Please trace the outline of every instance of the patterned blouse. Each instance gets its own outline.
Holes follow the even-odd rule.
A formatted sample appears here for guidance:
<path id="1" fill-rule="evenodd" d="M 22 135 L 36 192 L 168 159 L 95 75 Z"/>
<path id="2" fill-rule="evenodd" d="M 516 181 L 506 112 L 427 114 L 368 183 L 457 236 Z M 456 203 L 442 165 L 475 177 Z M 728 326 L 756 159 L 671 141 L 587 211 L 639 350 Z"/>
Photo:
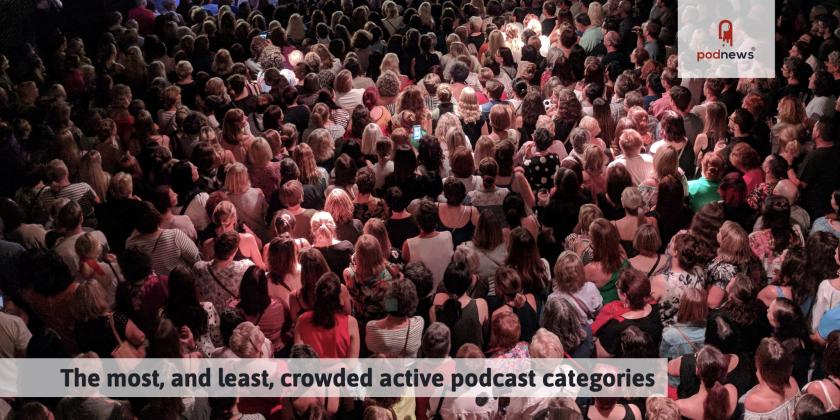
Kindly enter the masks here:
<path id="1" fill-rule="evenodd" d="M 782 253 L 775 252 L 774 247 L 774 241 L 771 229 L 763 229 L 763 230 L 752 232 L 749 236 L 749 243 L 752 251 L 761 261 L 767 275 L 768 281 L 772 281 L 780 270 L 782 262 Z M 788 248 L 792 248 L 804 245 L 805 241 L 801 230 L 798 225 L 794 224 L 792 226 L 793 231 Z"/>
<path id="2" fill-rule="evenodd" d="M 676 318 L 681 298 L 685 290 L 692 288 L 700 289 L 705 287 L 705 273 L 701 267 L 694 267 L 691 271 L 683 273 L 678 273 L 668 270 L 662 274 L 665 278 L 666 284 L 666 290 L 664 295 L 660 300 L 660 313 L 663 326 L 669 326 L 676 323 Z"/>
<path id="3" fill-rule="evenodd" d="M 750 193 L 746 199 L 747 204 L 753 209 L 756 210 L 760 209 L 766 198 L 772 195 L 774 189 L 777 183 L 762 182 Z"/>
<path id="4" fill-rule="evenodd" d="M 715 257 L 708 265 L 706 269 L 707 274 L 706 285 L 707 288 L 713 286 L 725 290 L 728 284 L 734 276 L 744 269 L 731 263 L 720 260 L 719 257 Z"/>

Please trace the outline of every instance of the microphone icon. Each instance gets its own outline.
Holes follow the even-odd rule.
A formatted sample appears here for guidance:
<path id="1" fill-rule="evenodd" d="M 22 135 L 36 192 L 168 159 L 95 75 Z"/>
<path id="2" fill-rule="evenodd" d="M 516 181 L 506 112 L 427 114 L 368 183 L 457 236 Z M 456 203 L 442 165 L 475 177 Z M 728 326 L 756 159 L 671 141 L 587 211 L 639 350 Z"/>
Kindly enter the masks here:
<path id="1" fill-rule="evenodd" d="M 730 47 L 733 45 L 733 26 L 731 21 L 727 19 L 719 21 L 718 30 L 718 38 L 725 43 L 729 43 Z"/>

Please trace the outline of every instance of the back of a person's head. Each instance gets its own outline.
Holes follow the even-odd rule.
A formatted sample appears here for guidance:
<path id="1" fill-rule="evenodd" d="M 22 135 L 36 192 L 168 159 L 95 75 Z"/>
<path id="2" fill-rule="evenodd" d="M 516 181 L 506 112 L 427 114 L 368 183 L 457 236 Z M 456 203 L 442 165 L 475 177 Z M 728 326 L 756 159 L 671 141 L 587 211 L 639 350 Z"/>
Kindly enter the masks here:
<path id="1" fill-rule="evenodd" d="M 81 225 L 83 221 L 83 215 L 81 207 L 79 203 L 71 200 L 60 209 L 58 213 L 58 217 L 56 221 L 57 226 L 68 231 L 72 231 Z"/>
<path id="2" fill-rule="evenodd" d="M 424 332 L 421 344 L 421 352 L 424 357 L 429 358 L 444 358 L 450 353 L 451 339 L 450 328 L 442 322 L 433 322 Z"/>
<path id="3" fill-rule="evenodd" d="M 62 258 L 53 251 L 46 251 L 38 249 L 32 249 L 25 252 L 20 258 L 18 267 L 20 274 L 21 288 L 25 289 L 30 288 L 40 295 L 48 297 L 56 295 L 67 289 L 73 281 L 73 277 L 69 268 Z"/>
<path id="4" fill-rule="evenodd" d="M 213 243 L 214 255 L 217 260 L 225 260 L 229 259 L 235 254 L 239 247 L 240 238 L 238 232 L 224 232 L 215 239 Z"/>

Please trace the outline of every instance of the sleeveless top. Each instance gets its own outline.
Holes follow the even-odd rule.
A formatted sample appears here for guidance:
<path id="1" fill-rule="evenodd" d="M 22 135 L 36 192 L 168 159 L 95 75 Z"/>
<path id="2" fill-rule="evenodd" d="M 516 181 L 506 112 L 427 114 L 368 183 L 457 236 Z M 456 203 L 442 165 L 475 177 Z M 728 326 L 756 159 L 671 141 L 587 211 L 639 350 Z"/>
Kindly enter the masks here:
<path id="1" fill-rule="evenodd" d="M 479 348 L 483 348 L 483 332 L 479 317 L 478 308 L 475 300 L 471 299 L 469 303 L 462 309 L 460 318 L 454 325 L 450 327 L 451 335 L 451 343 L 450 356 L 455 357 L 457 351 L 463 344 L 470 343 L 477 345 Z"/>
<path id="2" fill-rule="evenodd" d="M 313 312 L 309 311 L 300 316 L 298 320 L 298 333 L 304 343 L 312 346 L 320 358 L 343 358 L 348 357 L 350 348 L 350 336 L 348 324 L 349 316 L 345 314 L 335 314 L 335 325 L 330 329 L 325 329 L 313 324 Z"/>
<path id="3" fill-rule="evenodd" d="M 726 375 L 726 383 L 734 385 L 737 390 L 739 395 L 743 395 L 748 391 L 756 384 L 755 371 L 754 366 L 749 358 L 742 354 L 738 354 L 738 363 L 734 369 Z M 700 380 L 696 373 L 696 358 L 694 354 L 689 354 L 682 357 L 680 366 L 679 383 L 677 390 L 678 398 L 687 398 L 699 392 Z"/>
<path id="4" fill-rule="evenodd" d="M 604 304 L 614 301 L 618 300 L 618 293 L 616 283 L 619 276 L 621 272 L 625 269 L 629 267 L 629 261 L 626 259 L 624 259 L 620 267 L 612 273 L 607 283 L 603 286 L 598 288 L 599 292 L 601 293 Z"/>
<path id="5" fill-rule="evenodd" d="M 467 223 L 460 227 L 456 228 L 451 228 L 445 225 L 441 221 L 439 225 L 438 230 L 444 231 L 443 230 L 451 232 L 453 245 L 455 247 L 465 242 L 471 241 L 474 235 L 475 227 L 472 222 L 472 212 L 474 211 L 471 206 L 467 218 Z"/>
<path id="6" fill-rule="evenodd" d="M 834 402 L 831 398 L 830 394 L 825 384 L 824 380 L 817 380 L 809 383 L 802 387 L 802 391 L 804 394 L 805 389 L 810 385 L 814 383 L 818 383 L 824 396 L 824 397 L 827 404 L 825 408 L 827 412 L 837 411 L 840 407 L 836 406 Z M 840 389 L 840 385 L 834 380 L 830 378 L 826 378 L 836 389 Z"/>

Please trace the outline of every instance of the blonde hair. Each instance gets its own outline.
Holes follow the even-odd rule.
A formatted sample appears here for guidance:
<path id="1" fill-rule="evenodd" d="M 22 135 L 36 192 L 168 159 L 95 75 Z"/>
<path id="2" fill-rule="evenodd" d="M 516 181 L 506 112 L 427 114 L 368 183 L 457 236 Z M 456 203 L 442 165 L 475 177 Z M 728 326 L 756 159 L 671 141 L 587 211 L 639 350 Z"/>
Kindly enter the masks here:
<path id="1" fill-rule="evenodd" d="M 88 183 L 99 198 L 104 201 L 107 195 L 111 176 L 102 169 L 102 156 L 97 150 L 90 150 L 82 156 L 79 168 L 79 177 L 81 181 Z"/>
<path id="2" fill-rule="evenodd" d="M 647 399 L 645 404 L 647 415 L 647 420 L 679 420 L 680 418 L 679 408 L 675 401 L 664 396 L 652 396 Z"/>
<path id="3" fill-rule="evenodd" d="M 578 221 L 573 231 L 580 234 L 588 235 L 590 227 L 595 220 L 603 217 L 603 214 L 600 208 L 594 204 L 585 204 L 580 207 L 578 217 Z"/>
<path id="4" fill-rule="evenodd" d="M 554 290 L 572 294 L 580 290 L 585 282 L 584 265 L 579 255 L 571 251 L 565 251 L 560 254 L 554 266 Z"/>
<path id="5" fill-rule="evenodd" d="M 74 313 L 76 320 L 82 322 L 94 320 L 104 315 L 108 312 L 109 308 L 107 300 L 107 294 L 104 288 L 97 280 L 92 279 L 81 282 L 75 290 L 74 299 Z"/>
<path id="6" fill-rule="evenodd" d="M 445 144 L 446 144 L 450 159 L 451 159 L 455 152 L 459 147 L 467 148 L 467 141 L 466 136 L 460 126 L 456 127 L 451 127 L 447 132 L 445 138 Z"/>
<path id="7" fill-rule="evenodd" d="M 374 217 L 365 222 L 363 229 L 363 233 L 371 235 L 379 241 L 383 255 L 389 255 L 391 249 L 391 245 L 387 227 L 382 219 Z"/>
<path id="8" fill-rule="evenodd" d="M 234 63 L 229 51 L 223 48 L 218 50 L 214 56 L 211 66 L 211 71 L 217 74 L 222 75 L 227 75 L 231 73 L 233 68 Z"/>
<path id="9" fill-rule="evenodd" d="M 247 169 L 242 163 L 236 162 L 228 167 L 226 171 L 225 182 L 225 188 L 229 194 L 242 194 L 248 191 L 251 187 L 250 180 Z"/>
<path id="10" fill-rule="evenodd" d="M 123 198 L 121 199 L 129 198 L 133 193 L 133 179 L 130 174 L 123 172 L 119 172 L 111 177 L 109 191 L 114 198 Z"/>
<path id="11" fill-rule="evenodd" d="M 481 117 L 481 113 L 478 102 L 475 90 L 470 87 L 464 87 L 461 92 L 459 98 L 457 110 L 457 114 L 467 123 L 473 123 L 479 121 Z"/>
<path id="12" fill-rule="evenodd" d="M 331 158 L 335 151 L 335 147 L 332 136 L 328 130 L 321 128 L 319 128 L 312 131 L 307 138 L 307 142 L 311 148 L 315 158 L 316 162 L 321 161 L 325 161 Z"/>
<path id="13" fill-rule="evenodd" d="M 234 225 L 237 220 L 237 210 L 233 203 L 229 201 L 222 201 L 217 205 L 212 214 L 212 220 L 217 226 L 224 227 Z"/>
<path id="14" fill-rule="evenodd" d="M 557 335 L 544 328 L 539 328 L 532 338 L 529 348 L 529 353 L 532 358 L 563 358 L 565 353 L 564 348 L 562 343 Z"/>
<path id="15" fill-rule="evenodd" d="M 354 204 L 349 194 L 340 188 L 335 188 L 327 195 L 324 206 L 324 211 L 329 212 L 333 217 L 336 224 L 342 224 L 353 220 Z"/>
<path id="16" fill-rule="evenodd" d="M 752 254 L 747 233 L 741 226 L 734 222 L 730 221 L 725 221 L 721 226 L 719 231 L 721 239 L 718 249 L 718 259 L 738 266 L 742 266 L 750 260 Z"/>
<path id="17" fill-rule="evenodd" d="M 592 117 L 588 116 L 583 116 L 580 121 L 578 125 L 579 127 L 584 129 L 589 132 L 594 139 L 601 131 L 600 125 L 596 119 Z"/>
<path id="18" fill-rule="evenodd" d="M 447 134 L 450 128 L 455 127 L 461 128 L 461 124 L 459 119 L 455 114 L 451 112 L 447 112 L 440 116 L 437 123 L 434 134 L 440 141 L 443 141 Z"/>
<path id="19" fill-rule="evenodd" d="M 382 132 L 377 123 L 369 123 L 364 129 L 361 140 L 361 153 L 367 156 L 376 154 L 376 144 L 379 139 L 382 138 Z"/>
<path id="20" fill-rule="evenodd" d="M 239 324 L 233 331 L 229 341 L 230 350 L 237 356 L 241 358 L 256 358 L 261 355 L 263 345 L 266 339 L 259 327 L 248 321 Z"/>
<path id="21" fill-rule="evenodd" d="M 500 104 L 492 105 L 489 115 L 489 122 L 494 132 L 499 131 L 506 130 L 511 127 L 512 123 L 511 115 L 507 106 Z"/>
<path id="22" fill-rule="evenodd" d="M 332 241 L 335 237 L 336 233 L 336 224 L 331 214 L 325 211 L 321 211 L 315 213 L 310 220 L 310 227 L 313 238 L 317 239 L 322 238 Z"/>
<path id="23" fill-rule="evenodd" d="M 309 185 L 314 185 L 318 183 L 320 178 L 318 171 L 317 163 L 312 149 L 307 143 L 301 143 L 293 151 L 292 156 L 298 167 L 300 174 L 300 182 Z"/>
<path id="24" fill-rule="evenodd" d="M 500 48 L 505 46 L 505 38 L 503 33 L 500 30 L 496 29 L 491 31 L 488 37 L 487 44 L 488 42 L 488 50 L 484 57 L 493 58 L 496 54 Z"/>
<path id="25" fill-rule="evenodd" d="M 179 79 L 184 79 L 191 75 L 193 71 L 193 66 L 189 61 L 183 60 L 177 63 L 176 68 L 176 73 Z"/>
<path id="26" fill-rule="evenodd" d="M 262 168 L 268 165 L 273 157 L 273 154 L 271 146 L 267 140 L 262 137 L 258 137 L 252 143 L 248 152 L 248 158 L 251 164 L 255 168 Z"/>
<path id="27" fill-rule="evenodd" d="M 623 153 L 626 154 L 630 151 L 637 153 L 640 151 L 643 144 L 642 138 L 639 132 L 634 129 L 627 129 L 622 131 L 619 137 L 619 146 Z"/>
<path id="28" fill-rule="evenodd" d="M 88 232 L 89 233 L 82 234 L 76 241 L 74 247 L 76 254 L 80 260 L 87 257 L 90 253 L 98 248 L 101 244 L 99 241 L 92 233 Z"/>
<path id="29" fill-rule="evenodd" d="M 473 154 L 473 158 L 475 163 L 475 168 L 479 167 L 480 162 L 485 158 L 494 158 L 495 154 L 496 147 L 492 137 L 486 135 L 482 135 L 478 140 L 475 145 L 475 149 Z"/>
<path id="30" fill-rule="evenodd" d="M 380 73 L 383 74 L 387 71 L 392 71 L 395 75 L 399 76 L 401 74 L 399 68 L 399 57 L 394 53 L 387 53 L 383 58 L 380 67 Z"/>
<path id="31" fill-rule="evenodd" d="M 788 95 L 779 100 L 779 103 L 777 107 L 779 122 L 795 125 L 803 123 L 806 116 L 806 112 L 801 100 L 792 96 Z"/>

